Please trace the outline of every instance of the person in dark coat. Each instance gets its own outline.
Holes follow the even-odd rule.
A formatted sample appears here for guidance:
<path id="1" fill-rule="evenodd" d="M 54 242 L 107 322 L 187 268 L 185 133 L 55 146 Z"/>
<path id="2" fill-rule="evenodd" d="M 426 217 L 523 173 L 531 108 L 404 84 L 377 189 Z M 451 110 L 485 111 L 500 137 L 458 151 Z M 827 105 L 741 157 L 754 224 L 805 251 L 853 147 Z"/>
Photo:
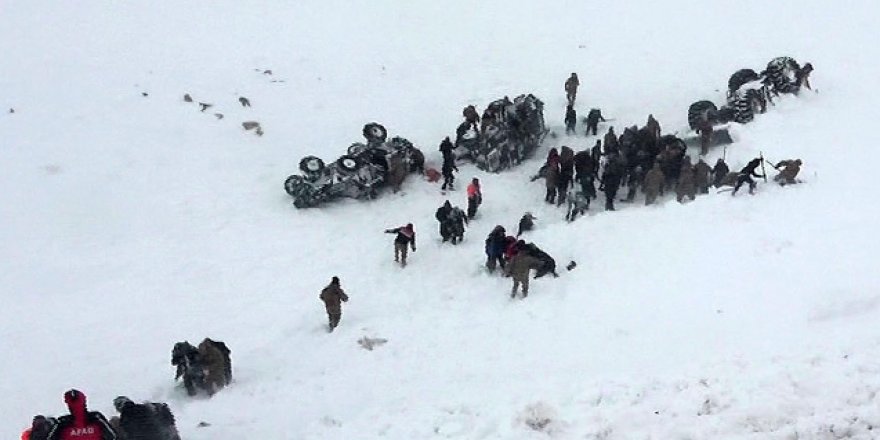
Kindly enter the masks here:
<path id="1" fill-rule="evenodd" d="M 599 121 L 606 122 L 605 118 L 601 115 L 601 110 L 596 108 L 592 108 L 589 112 L 586 119 L 586 126 L 587 124 L 586 135 L 588 136 L 592 133 L 593 136 L 597 135 L 598 125 Z"/>
<path id="2" fill-rule="evenodd" d="M 556 199 L 557 186 L 560 178 L 559 154 L 554 146 L 548 153 L 547 159 L 545 163 L 541 168 L 536 176 L 532 177 L 532 181 L 536 180 L 542 177 L 545 179 L 546 192 L 545 197 L 545 202 L 552 204 L 554 204 Z"/>
<path id="3" fill-rule="evenodd" d="M 529 290 L 529 275 L 531 270 L 542 266 L 543 262 L 523 252 L 518 252 L 513 255 L 505 268 L 505 272 L 512 278 L 513 284 L 510 297 L 515 298 L 521 284 L 522 287 L 522 298 L 527 298 Z"/>
<path id="4" fill-rule="evenodd" d="M 536 267 L 536 273 L 534 277 L 536 279 L 542 277 L 547 274 L 551 274 L 555 277 L 559 276 L 555 270 L 556 266 L 555 261 L 551 256 L 532 243 L 528 243 L 519 247 L 519 253 L 524 253 L 534 258 L 538 259 L 541 263 L 539 267 Z"/>
<path id="5" fill-rule="evenodd" d="M 623 177 L 624 168 L 622 164 L 619 155 L 612 155 L 608 160 L 601 180 L 600 191 L 605 191 L 606 199 L 605 209 L 611 211 L 615 210 L 614 205 L 615 198 Z"/>
<path id="6" fill-rule="evenodd" d="M 564 86 L 566 93 L 567 101 L 568 105 L 574 106 L 573 105 L 575 102 L 576 97 L 578 88 L 580 83 L 576 73 L 572 73 L 569 78 L 565 82 Z"/>
<path id="7" fill-rule="evenodd" d="M 711 142 L 712 137 L 714 130 L 712 123 L 704 120 L 700 124 L 695 131 L 700 135 L 700 142 L 701 150 L 700 155 L 705 156 L 708 152 Z"/>
<path id="8" fill-rule="evenodd" d="M 604 137 L 604 151 L 603 155 L 609 156 L 610 155 L 614 155 L 619 153 L 619 141 L 617 136 L 614 131 L 614 127 L 609 127 L 608 131 Z"/>
<path id="9" fill-rule="evenodd" d="M 506 246 L 506 230 L 498 224 L 489 234 L 485 241 L 485 252 L 487 256 L 486 268 L 493 273 L 498 264 L 503 270 L 505 263 L 503 257 Z"/>
<path id="10" fill-rule="evenodd" d="M 661 166 L 659 162 L 655 162 L 652 168 L 645 176 L 643 187 L 643 191 L 645 194 L 645 206 L 650 205 L 655 202 L 665 182 L 665 177 L 661 169 Z"/>
<path id="11" fill-rule="evenodd" d="M 47 437 L 48 440 L 117 440 L 117 434 L 103 415 L 99 412 L 87 410 L 86 397 L 80 390 L 72 389 L 64 393 L 64 400 L 71 414 L 57 418 L 58 422 L 52 427 Z"/>
<path id="12" fill-rule="evenodd" d="M 746 165 L 739 173 L 732 194 L 734 196 L 743 183 L 749 183 L 749 193 L 754 195 L 754 190 L 756 186 L 756 182 L 751 177 L 764 178 L 765 176 L 756 172 L 756 168 L 761 164 L 761 158 L 755 158 Z"/>
<path id="13" fill-rule="evenodd" d="M 328 318 L 328 331 L 331 332 L 337 327 L 341 319 L 342 312 L 341 307 L 341 302 L 347 302 L 349 298 L 341 288 L 339 278 L 334 276 L 331 281 L 321 292 L 319 299 L 324 303 Z"/>
<path id="14" fill-rule="evenodd" d="M 37 415 L 33 417 L 31 427 L 26 431 L 26 435 L 23 434 L 22 439 L 26 438 L 28 440 L 47 440 L 48 437 L 53 427 L 58 421 L 54 418 L 48 418 L 42 415 Z"/>
<path id="15" fill-rule="evenodd" d="M 440 190 L 454 190 L 454 180 L 455 180 L 453 172 L 457 172 L 459 171 L 455 164 L 454 154 L 452 152 L 452 145 L 447 136 L 441 145 L 441 151 L 443 151 L 443 161 L 441 171 L 444 181 Z M 448 144 L 445 148 L 444 144 Z"/>
<path id="16" fill-rule="evenodd" d="M 124 396 L 119 396 L 112 401 L 120 416 L 111 418 L 110 424 L 117 426 L 119 437 L 124 440 L 180 440 L 179 434 L 175 425 L 175 419 L 167 404 L 163 403 L 149 402 L 138 404 Z"/>
<path id="17" fill-rule="evenodd" d="M 678 203 L 683 203 L 685 198 L 688 198 L 693 201 L 696 196 L 696 187 L 693 167 L 692 167 L 689 156 L 685 156 L 681 168 L 676 188 L 676 194 Z"/>
<path id="18" fill-rule="evenodd" d="M 719 158 L 716 163 L 712 170 L 712 174 L 713 186 L 717 188 L 721 187 L 725 178 L 730 171 L 728 167 L 723 158 Z"/>
<path id="19" fill-rule="evenodd" d="M 701 157 L 693 168 L 694 174 L 694 181 L 698 194 L 708 194 L 709 183 L 709 177 L 712 169 Z"/>
<path id="20" fill-rule="evenodd" d="M 463 241 L 463 237 L 466 225 L 469 223 L 468 217 L 464 211 L 457 207 L 453 207 L 449 215 L 449 220 L 450 225 L 449 228 L 451 232 L 451 241 L 454 246 Z"/>
<path id="21" fill-rule="evenodd" d="M 576 134 L 576 129 L 577 115 L 575 110 L 572 105 L 568 105 L 566 109 L 565 117 L 566 135 Z"/>
<path id="22" fill-rule="evenodd" d="M 556 183 L 558 199 L 557 206 L 562 205 L 565 201 L 568 189 L 573 180 L 574 172 L 574 154 L 572 149 L 566 146 L 562 146 L 559 155 L 559 176 Z"/>
<path id="23" fill-rule="evenodd" d="M 449 200 L 446 200 L 442 206 L 438 208 L 435 214 L 435 218 L 439 223 L 439 229 L 442 240 L 444 242 L 448 241 L 451 237 L 452 234 L 450 229 L 451 225 L 450 219 L 453 208 Z"/>
<path id="24" fill-rule="evenodd" d="M 773 180 L 783 186 L 787 184 L 795 184 L 801 182 L 796 178 L 801 168 L 802 162 L 799 158 L 792 160 L 785 160 L 781 161 L 774 166 L 775 169 L 780 170 L 779 174 L 775 176 Z"/>
<path id="25" fill-rule="evenodd" d="M 517 238 L 521 236 L 525 232 L 533 230 L 534 226 L 534 222 L 537 218 L 533 216 L 532 212 L 526 212 L 522 217 L 519 222 L 518 231 L 516 235 Z"/>
<path id="26" fill-rule="evenodd" d="M 627 186 L 628 190 L 626 198 L 623 200 L 626 202 L 633 202 L 637 191 L 644 181 L 645 173 L 640 165 L 637 165 L 629 174 L 627 178 Z"/>
<path id="27" fill-rule="evenodd" d="M 407 263 L 408 246 L 410 246 L 414 253 L 416 250 L 416 245 L 414 228 L 412 223 L 410 223 L 405 226 L 385 230 L 384 233 L 396 234 L 394 242 L 395 262 L 400 262 L 401 266 L 405 267 Z"/>

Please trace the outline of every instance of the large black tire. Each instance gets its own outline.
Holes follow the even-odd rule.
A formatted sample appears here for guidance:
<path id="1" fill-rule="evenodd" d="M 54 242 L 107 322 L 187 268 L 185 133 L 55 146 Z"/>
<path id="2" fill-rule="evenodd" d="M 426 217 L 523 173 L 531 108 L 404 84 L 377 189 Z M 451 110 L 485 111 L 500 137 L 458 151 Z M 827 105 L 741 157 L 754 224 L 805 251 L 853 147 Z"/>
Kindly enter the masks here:
<path id="1" fill-rule="evenodd" d="M 738 123 L 744 124 L 750 122 L 754 119 L 754 112 L 750 100 L 745 92 L 737 92 L 732 100 L 731 105 L 734 111 L 734 115 L 733 120 Z"/>
<path id="2" fill-rule="evenodd" d="M 385 142 L 387 138 L 387 131 L 385 127 L 378 123 L 372 122 L 374 123 L 369 123 L 364 126 L 362 132 L 368 143 L 370 145 L 380 144 Z"/>
<path id="3" fill-rule="evenodd" d="M 315 156 L 306 156 L 300 161 L 299 166 L 300 170 L 304 173 L 309 174 L 318 174 L 322 172 L 325 168 L 325 164 L 323 160 Z"/>
<path id="4" fill-rule="evenodd" d="M 702 122 L 707 121 L 714 124 L 717 111 L 716 105 L 710 101 L 706 100 L 694 102 L 688 109 L 688 121 L 690 128 L 695 130 L 700 126 Z"/>
<path id="5" fill-rule="evenodd" d="M 777 57 L 769 62 L 765 71 L 765 74 L 776 93 L 792 93 L 797 92 L 798 88 L 797 82 L 795 78 L 796 73 L 800 70 L 799 64 L 792 57 Z"/>
<path id="6" fill-rule="evenodd" d="M 290 175 L 286 180 L 284 184 L 285 190 L 291 197 L 296 197 L 298 193 L 298 188 L 300 184 L 305 184 L 305 180 L 302 176 L 296 175 Z"/>
<path id="7" fill-rule="evenodd" d="M 357 142 L 349 146 L 347 150 L 347 154 L 353 156 L 360 156 L 367 151 L 369 147 L 363 143 Z"/>
<path id="8" fill-rule="evenodd" d="M 751 69 L 741 69 L 732 74 L 728 82 L 728 91 L 732 93 L 738 90 L 743 85 L 749 82 L 754 81 L 759 79 L 759 75 L 755 71 Z"/>
<path id="9" fill-rule="evenodd" d="M 357 172 L 363 165 L 363 162 L 355 156 L 349 155 L 342 155 L 336 162 L 338 169 L 342 172 L 350 174 Z"/>

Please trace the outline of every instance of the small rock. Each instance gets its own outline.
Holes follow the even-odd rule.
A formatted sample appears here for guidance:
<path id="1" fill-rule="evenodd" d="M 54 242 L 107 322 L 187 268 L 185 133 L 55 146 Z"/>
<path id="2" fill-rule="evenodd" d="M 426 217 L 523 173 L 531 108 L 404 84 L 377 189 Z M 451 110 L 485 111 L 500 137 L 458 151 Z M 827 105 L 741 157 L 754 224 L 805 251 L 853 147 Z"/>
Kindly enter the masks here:
<path id="1" fill-rule="evenodd" d="M 272 70 L 271 70 L 268 69 L 263 71 L 263 74 L 267 75 L 271 75 L 273 74 Z"/>
<path id="2" fill-rule="evenodd" d="M 183 98 L 184 101 L 187 102 L 193 102 L 193 101 L 192 97 L 188 94 L 185 94 Z"/>
<path id="3" fill-rule="evenodd" d="M 150 95 L 146 92 L 143 92 L 141 93 L 143 97 L 147 97 Z"/>
<path id="4" fill-rule="evenodd" d="M 211 426 L 211 424 L 203 421 L 200 421 L 197 425 L 197 427 L 201 428 L 202 427 L 207 427 Z"/>
<path id="5" fill-rule="evenodd" d="M 224 118 L 224 115 L 220 113 L 214 113 L 214 116 L 219 120 Z"/>
<path id="6" fill-rule="evenodd" d="M 212 104 L 200 102 L 198 103 L 201 108 L 201 110 L 199 111 L 204 112 L 209 108 L 213 106 L 213 104 Z"/>

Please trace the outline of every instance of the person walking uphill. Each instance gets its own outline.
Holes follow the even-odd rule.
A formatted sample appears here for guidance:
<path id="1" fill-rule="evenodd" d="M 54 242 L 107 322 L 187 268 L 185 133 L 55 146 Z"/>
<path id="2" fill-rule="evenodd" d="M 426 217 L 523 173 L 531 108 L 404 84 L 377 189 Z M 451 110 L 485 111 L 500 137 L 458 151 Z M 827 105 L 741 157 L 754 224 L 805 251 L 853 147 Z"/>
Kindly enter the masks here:
<path id="1" fill-rule="evenodd" d="M 479 180 L 475 176 L 467 188 L 468 205 L 467 210 L 467 218 L 472 220 L 475 216 L 478 208 L 482 201 L 482 194 Z"/>
<path id="2" fill-rule="evenodd" d="M 348 297 L 340 286 L 340 282 L 338 277 L 334 276 L 331 281 L 321 292 L 319 297 L 323 302 L 329 319 L 328 332 L 332 332 L 338 325 L 341 319 L 341 302 L 348 302 Z"/>
<path id="3" fill-rule="evenodd" d="M 566 109 L 565 119 L 564 120 L 566 128 L 566 134 L 571 135 L 576 133 L 577 114 L 574 109 L 573 105 L 569 104 Z"/>
<path id="4" fill-rule="evenodd" d="M 453 171 L 458 172 L 458 170 L 455 164 L 455 158 L 453 152 L 453 146 L 448 136 L 446 137 L 439 147 L 442 154 L 443 160 L 441 171 L 444 181 L 441 188 L 442 191 L 448 190 L 454 190 L 454 179 Z"/>
<path id="5" fill-rule="evenodd" d="M 566 92 L 567 102 L 569 106 L 573 106 L 576 100 L 577 90 L 579 86 L 579 80 L 576 73 L 571 73 L 570 77 L 565 81 L 564 87 Z"/>
<path id="6" fill-rule="evenodd" d="M 416 251 L 415 234 L 413 224 L 410 223 L 405 226 L 385 230 L 385 233 L 397 234 L 394 241 L 395 258 L 395 262 L 399 262 L 402 268 L 406 266 L 406 260 L 408 252 L 408 247 L 409 245 L 414 253 Z"/>
<path id="7" fill-rule="evenodd" d="M 86 397 L 81 391 L 72 389 L 64 393 L 64 400 L 71 414 L 60 417 L 49 433 L 47 440 L 116 440 L 118 436 L 101 412 L 91 412 L 87 410 Z"/>

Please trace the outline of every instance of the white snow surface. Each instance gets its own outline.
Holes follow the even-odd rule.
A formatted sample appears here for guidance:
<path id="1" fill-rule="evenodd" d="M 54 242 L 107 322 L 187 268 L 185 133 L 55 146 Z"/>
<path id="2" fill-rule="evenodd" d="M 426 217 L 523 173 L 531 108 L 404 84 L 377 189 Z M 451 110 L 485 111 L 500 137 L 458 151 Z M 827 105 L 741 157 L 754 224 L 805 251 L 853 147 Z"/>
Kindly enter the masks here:
<path id="1" fill-rule="evenodd" d="M 112 416 L 115 395 L 170 403 L 184 439 L 788 439 L 871 438 L 880 421 L 880 280 L 875 252 L 880 246 L 875 166 L 880 160 L 873 136 L 880 70 L 875 23 L 880 7 L 875 1 L 602 2 L 505 0 L 428 2 L 379 0 L 154 2 L 12 0 L 0 7 L 0 302 L 0 436 L 15 439 L 34 414 L 60 415 L 63 391 L 74 386 L 88 394 L 91 408 Z M 643 123 L 652 112 L 666 131 L 685 133 L 687 105 L 702 98 L 722 103 L 728 76 L 741 67 L 761 70 L 771 58 L 785 55 L 813 63 L 815 92 L 785 97 L 752 124 L 731 127 L 737 142 L 727 149 L 728 163 L 737 170 L 761 151 L 772 161 L 801 157 L 804 184 L 782 188 L 761 182 L 757 195 L 714 193 L 682 205 L 670 199 L 648 209 L 639 203 L 608 213 L 595 203 L 588 216 L 568 224 L 563 211 L 543 204 L 543 183 L 529 181 L 541 158 L 496 175 L 463 164 L 452 203 L 465 206 L 464 185 L 473 175 L 482 180 L 485 201 L 460 247 L 440 243 L 433 212 L 445 199 L 437 185 L 411 176 L 402 193 L 367 202 L 347 200 L 316 209 L 296 210 L 281 185 L 307 153 L 333 160 L 360 137 L 362 125 L 375 120 L 417 144 L 437 167 L 439 140 L 455 131 L 463 106 L 531 92 L 546 102 L 545 119 L 560 132 L 565 104 L 563 82 L 572 71 L 581 77 L 577 111 L 599 106 L 616 127 Z M 527 300 L 509 300 L 510 280 L 484 272 L 483 238 L 498 223 L 512 231 L 525 210 L 539 217 L 537 229 L 526 236 L 564 264 L 574 259 L 577 269 L 534 281 Z M 232 350 L 235 383 L 212 398 L 190 399 L 174 382 L 169 350 L 176 341 L 198 342 L 206 336 L 225 341 Z M 349 295 L 339 330 L 329 335 L 318 293 L 335 274 Z M 404 270 L 392 263 L 392 237 L 382 230 L 411 222 L 417 227 L 418 249 Z M 560 136 L 554 144 L 586 149 L 595 138 Z M 387 338 L 388 343 L 367 352 L 355 342 L 363 336 Z M 214 105 L 206 113 L 181 100 L 184 93 Z M 240 129 L 247 119 L 263 124 L 262 138 Z M 249 97 L 252 108 L 240 108 L 237 96 Z"/>

